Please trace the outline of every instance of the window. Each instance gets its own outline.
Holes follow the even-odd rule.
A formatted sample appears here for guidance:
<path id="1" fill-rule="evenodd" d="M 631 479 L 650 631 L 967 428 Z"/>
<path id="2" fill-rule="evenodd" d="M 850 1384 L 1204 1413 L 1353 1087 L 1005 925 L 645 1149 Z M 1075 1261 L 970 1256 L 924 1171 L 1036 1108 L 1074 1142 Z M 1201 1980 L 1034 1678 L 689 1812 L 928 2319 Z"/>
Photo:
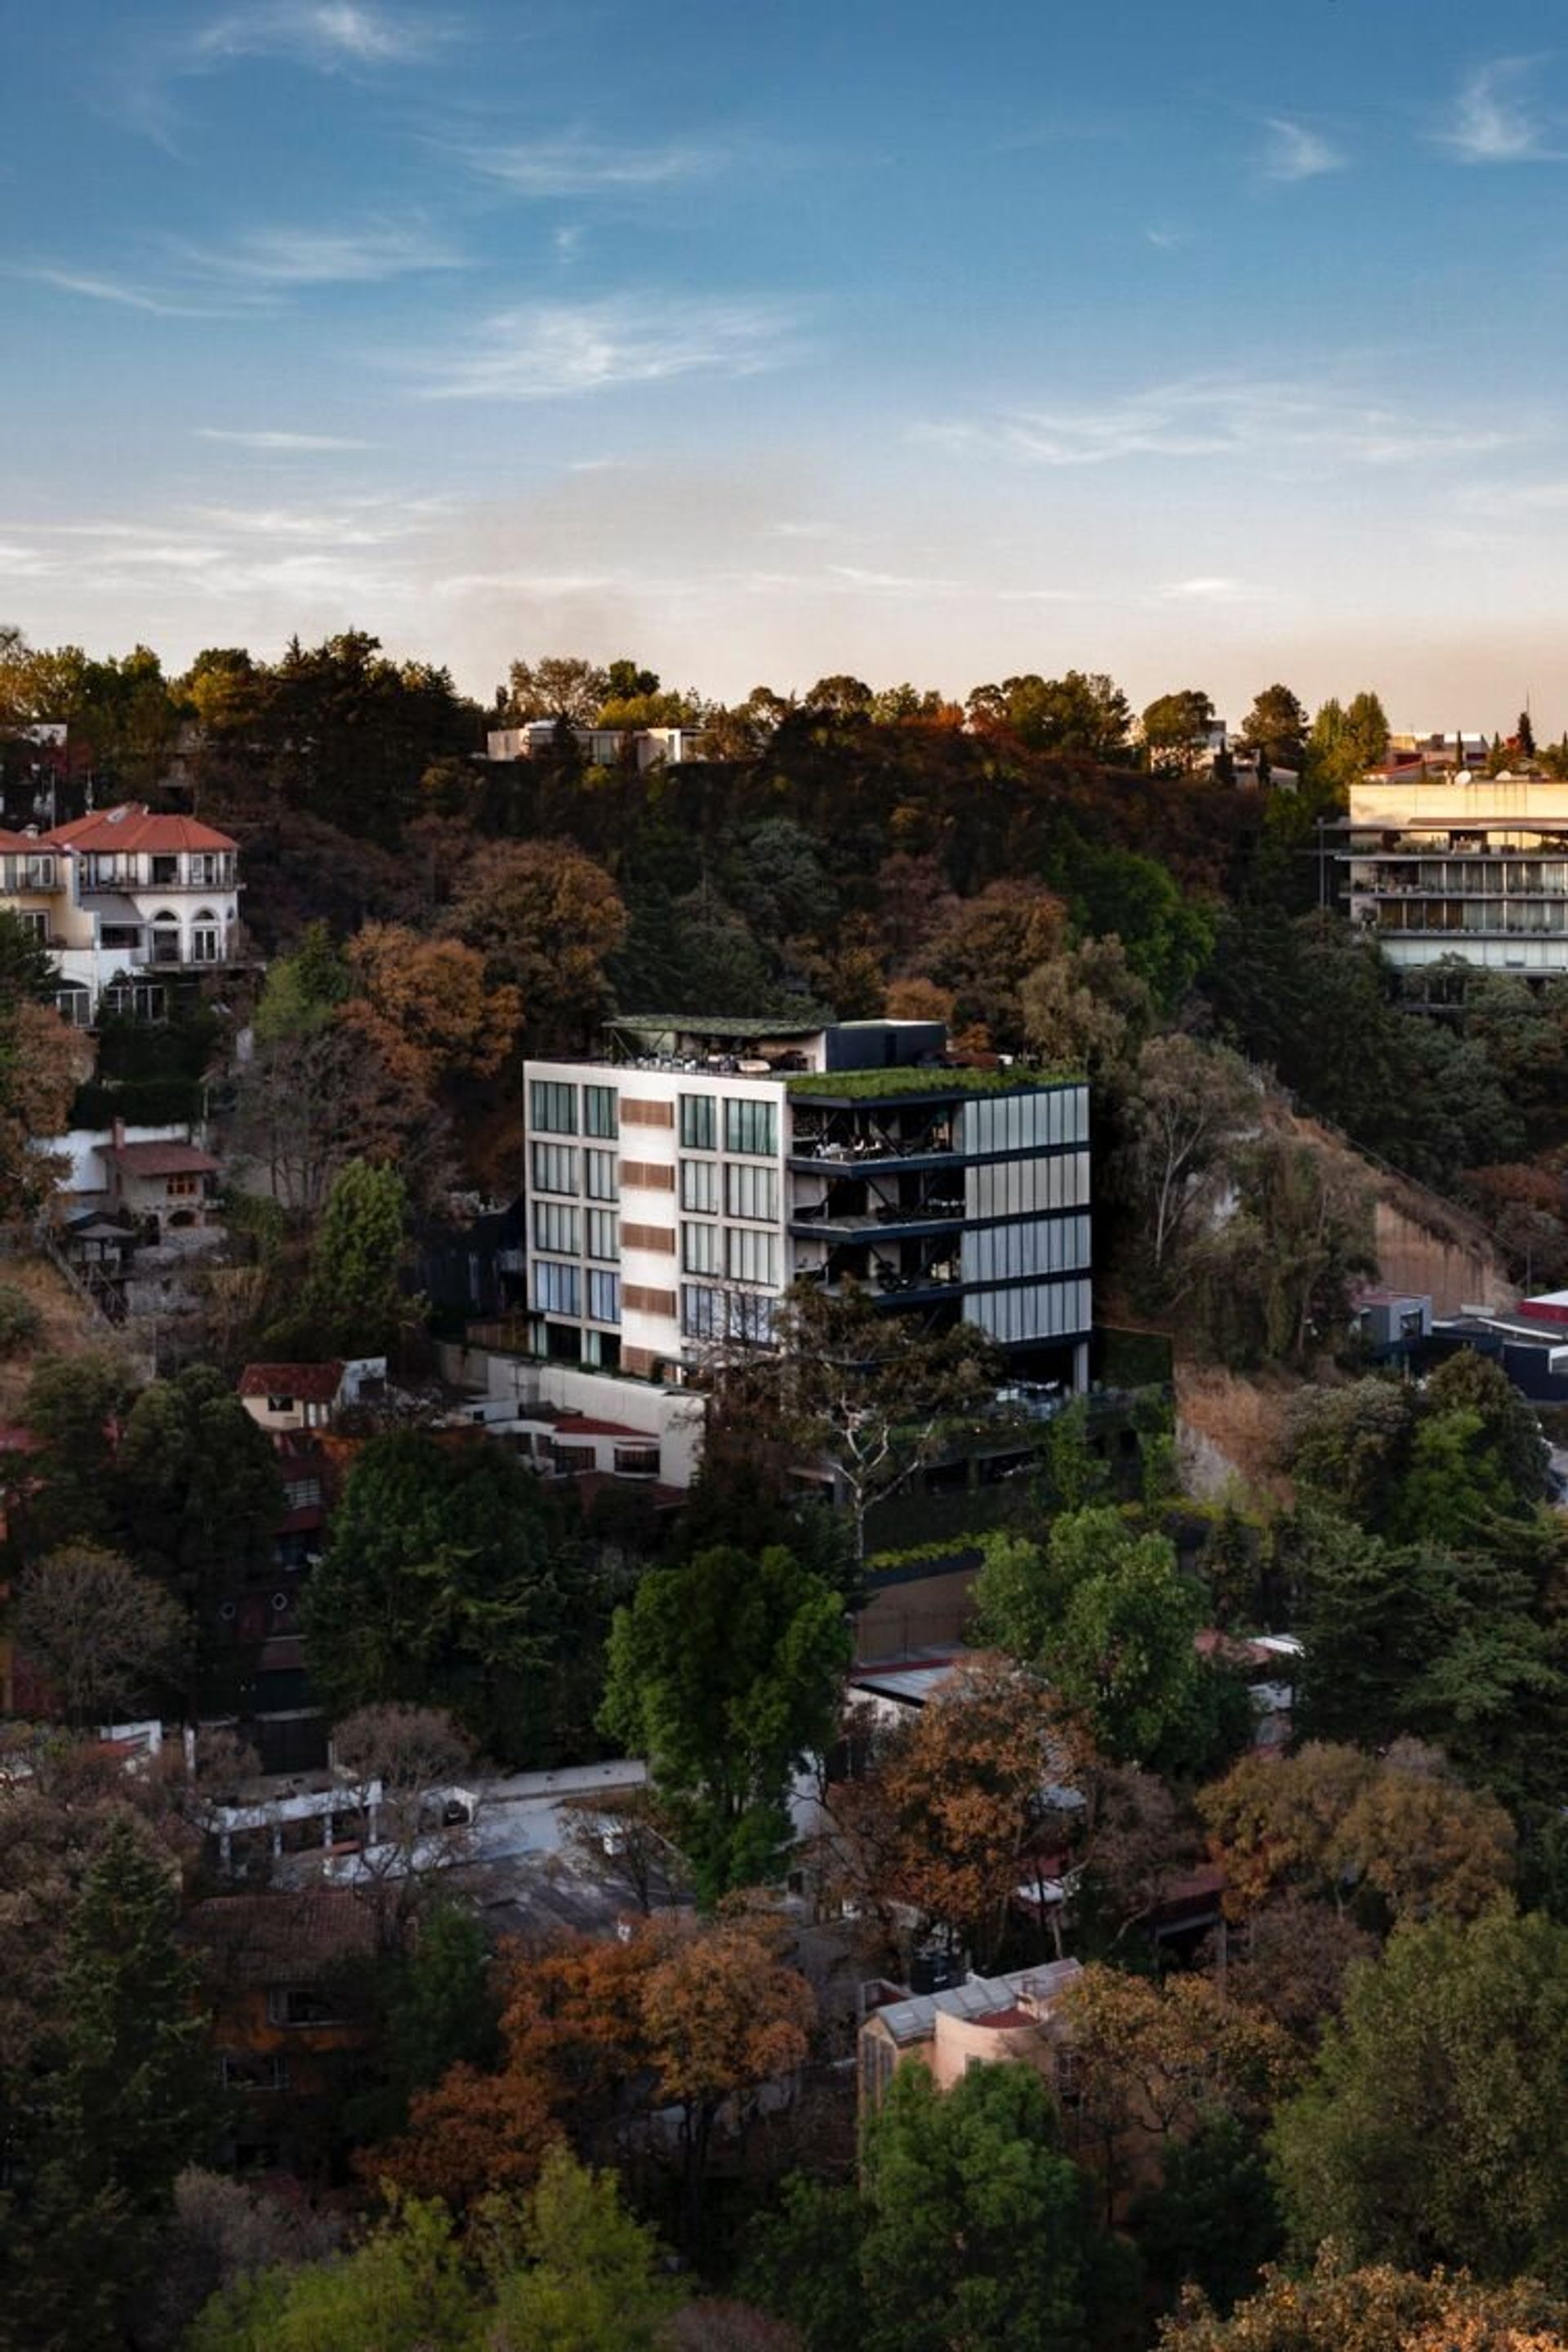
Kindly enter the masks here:
<path id="1" fill-rule="evenodd" d="M 730 1279 L 773 1286 L 777 1280 L 777 1257 L 776 1236 L 771 1233 L 742 1228 L 725 1228 L 725 1271 Z"/>
<path id="2" fill-rule="evenodd" d="M 570 1147 L 535 1141 L 531 1147 L 532 1184 L 535 1192 L 574 1194 L 578 1188 L 576 1150 Z"/>
<path id="3" fill-rule="evenodd" d="M 287 1507 L 290 1511 L 319 1507 L 322 1499 L 321 1481 L 316 1477 L 294 1480 L 287 1484 L 285 1490 Z"/>
<path id="4" fill-rule="evenodd" d="M 163 911 L 153 918 L 152 938 L 152 960 L 156 965 L 178 964 L 181 961 L 181 946 L 177 919 L 172 912 Z"/>
<path id="5" fill-rule="evenodd" d="M 644 1445 L 618 1444 L 614 1448 L 614 1469 L 618 1475 L 658 1477 L 660 1466 L 659 1451 L 657 1443 Z"/>
<path id="6" fill-rule="evenodd" d="M 710 1096 L 683 1095 L 680 1098 L 680 1142 L 685 1149 L 711 1150 L 717 1148 L 716 1099 Z"/>
<path id="7" fill-rule="evenodd" d="M 79 983 L 66 983 L 56 991 L 55 1001 L 57 1009 L 64 1020 L 74 1026 L 84 1029 L 91 1025 L 91 1003 L 89 992 L 85 985 Z"/>
<path id="8" fill-rule="evenodd" d="M 289 1394 L 268 1394 L 267 1401 L 267 1410 L 272 1413 L 281 1413 L 292 1411 L 294 1404 L 294 1398 Z"/>
<path id="9" fill-rule="evenodd" d="M 577 1209 L 559 1202 L 540 1201 L 533 1203 L 533 1237 L 536 1249 L 562 1255 L 577 1255 L 580 1246 L 580 1220 Z"/>
<path id="10" fill-rule="evenodd" d="M 683 1159 L 680 1168 L 680 1202 L 684 1210 L 716 1214 L 719 1207 L 719 1165 L 712 1161 Z"/>
<path id="11" fill-rule="evenodd" d="M 619 1196 L 616 1157 L 613 1152 L 590 1149 L 584 1152 L 587 1196 L 593 1200 L 616 1202 Z"/>
<path id="12" fill-rule="evenodd" d="M 219 2062 L 220 2078 L 225 2090 L 246 2092 L 285 2092 L 289 2086 L 289 2059 L 285 2053 L 222 2053 Z"/>
<path id="13" fill-rule="evenodd" d="M 341 2006 L 323 1990 L 309 1986 L 275 1986 L 268 1989 L 268 2020 L 272 2025 L 291 2027 L 337 2025 L 347 2021 L 341 2013 Z"/>
<path id="14" fill-rule="evenodd" d="M 166 1180 L 166 1198 L 195 1197 L 202 1191 L 201 1178 L 195 1174 L 184 1173 L 170 1175 Z"/>
<path id="15" fill-rule="evenodd" d="M 176 886 L 179 878 L 177 856 L 173 855 L 153 855 L 151 859 L 151 882 L 153 887 L 159 887 Z"/>
<path id="16" fill-rule="evenodd" d="M 574 1136 L 577 1131 L 577 1088 L 570 1083 L 534 1079 L 531 1086 L 531 1125 L 536 1131 Z"/>
<path id="17" fill-rule="evenodd" d="M 619 1219 L 615 1212 L 602 1209 L 589 1209 L 586 1221 L 587 1255 L 589 1258 L 614 1262 L 619 1257 Z"/>
<path id="18" fill-rule="evenodd" d="M 777 1223 L 778 1172 L 773 1168 L 731 1164 L 726 1167 L 726 1213 L 733 1217 Z"/>
<path id="19" fill-rule="evenodd" d="M 555 1439 L 548 1442 L 548 1453 L 555 1469 L 561 1475 L 573 1476 L 592 1473 L 596 1467 L 595 1449 L 592 1445 L 574 1445 Z"/>
<path id="20" fill-rule="evenodd" d="M 618 1134 L 618 1098 L 616 1089 L 609 1087 L 589 1086 L 584 1089 L 584 1133 L 591 1137 L 615 1139 Z"/>
<path id="21" fill-rule="evenodd" d="M 616 1274 L 591 1269 L 588 1275 L 588 1317 L 591 1321 L 607 1324 L 618 1324 L 621 1318 L 620 1276 Z"/>
<path id="22" fill-rule="evenodd" d="M 681 1227 L 682 1250 L 681 1261 L 684 1271 L 716 1275 L 721 1271 L 720 1229 L 714 1225 L 686 1223 Z"/>
<path id="23" fill-rule="evenodd" d="M 725 1138 L 727 1150 L 757 1156 L 773 1156 L 776 1150 L 776 1107 L 773 1103 L 729 1098 L 725 1104 Z"/>
<path id="24" fill-rule="evenodd" d="M 530 1302 L 534 1312 L 575 1317 L 580 1313 L 581 1280 L 577 1266 L 538 1259 L 530 1268 Z"/>
<path id="25" fill-rule="evenodd" d="M 687 1337 L 700 1339 L 712 1339 L 721 1335 L 723 1328 L 723 1293 L 698 1285 L 683 1285 L 681 1292 L 681 1328 Z"/>
<path id="26" fill-rule="evenodd" d="M 222 881 L 224 858 L 222 853 L 191 853 L 188 861 L 189 877 L 192 886 L 210 887 L 220 885 Z"/>
<path id="27" fill-rule="evenodd" d="M 23 887 L 26 887 L 51 890 L 56 887 L 55 862 L 53 856 L 27 856 L 21 861 Z"/>
<path id="28" fill-rule="evenodd" d="M 49 919 L 46 910 L 25 909 L 15 911 L 15 917 L 25 932 L 40 943 L 47 943 Z M 103 945 L 121 944 L 134 945 L 140 937 L 139 930 L 132 933 L 129 940 L 122 942 L 110 940 L 106 930 L 101 936 Z"/>
<path id="29" fill-rule="evenodd" d="M 141 926 L 105 923 L 100 926 L 99 943 L 103 949 L 124 951 L 132 951 L 141 944 Z"/>
<path id="30" fill-rule="evenodd" d="M 221 959 L 222 928 L 210 909 L 203 908 L 194 919 L 191 944 L 192 961 L 199 963 L 216 963 Z"/>

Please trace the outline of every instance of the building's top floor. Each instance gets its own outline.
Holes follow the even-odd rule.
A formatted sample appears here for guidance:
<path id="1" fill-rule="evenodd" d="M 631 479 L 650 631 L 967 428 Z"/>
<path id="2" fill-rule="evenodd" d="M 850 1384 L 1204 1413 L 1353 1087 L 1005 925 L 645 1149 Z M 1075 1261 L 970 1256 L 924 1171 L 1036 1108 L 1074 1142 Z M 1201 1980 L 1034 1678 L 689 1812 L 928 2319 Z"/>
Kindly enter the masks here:
<path id="1" fill-rule="evenodd" d="M 621 1015 L 605 1024 L 604 1043 L 596 1054 L 574 1061 L 530 1064 L 531 1068 L 591 1073 L 608 1067 L 679 1080 L 700 1076 L 703 1083 L 733 1081 L 752 1088 L 760 1081 L 771 1081 L 795 1099 L 826 1104 L 1019 1092 L 1082 1081 L 1079 1073 L 1040 1070 L 1017 1062 L 982 1069 L 951 1064 L 946 1057 L 947 1034 L 941 1022 L 884 1019 L 794 1024 L 778 1018 L 661 1013 Z"/>
<path id="2" fill-rule="evenodd" d="M 62 891 L 74 872 L 79 892 L 141 887 L 162 890 L 226 888 L 235 885 L 237 845 L 233 838 L 188 816 L 153 813 L 144 803 L 128 803 L 84 815 L 41 833 L 0 833 L 0 889 Z"/>
<path id="3" fill-rule="evenodd" d="M 640 770 L 653 765 L 674 764 L 705 756 L 705 734 L 701 727 L 676 726 L 630 728 L 572 726 L 569 730 L 579 753 L 593 766 L 617 766 L 630 751 Z M 557 748 L 560 721 L 545 719 L 487 731 L 487 757 L 490 761 L 502 763 L 546 756 Z"/>
<path id="4" fill-rule="evenodd" d="M 1394 776 L 1373 772 L 1351 785 L 1347 825 L 1352 833 L 1378 829 L 1403 834 L 1445 835 L 1492 829 L 1548 827 L 1568 832 L 1568 782 L 1544 777 L 1506 773 L 1492 778 L 1462 772 L 1453 778 L 1434 778 L 1413 772 Z"/>
<path id="5" fill-rule="evenodd" d="M 961 1984 L 932 1994 L 912 1994 L 901 1988 L 878 1987 L 883 1996 L 865 2021 L 901 2049 L 932 2040 L 946 2021 L 1005 2028 L 1047 2023 L 1062 1995 L 1083 1976 L 1081 1963 L 1073 1958 L 992 1978 L 973 1975 Z"/>

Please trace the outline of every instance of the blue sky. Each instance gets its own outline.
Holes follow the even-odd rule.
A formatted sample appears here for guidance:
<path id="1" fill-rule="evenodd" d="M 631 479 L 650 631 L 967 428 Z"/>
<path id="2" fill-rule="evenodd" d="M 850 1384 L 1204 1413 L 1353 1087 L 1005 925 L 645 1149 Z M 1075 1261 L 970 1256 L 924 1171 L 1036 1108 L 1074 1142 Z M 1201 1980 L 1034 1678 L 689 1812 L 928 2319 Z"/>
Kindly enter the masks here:
<path id="1" fill-rule="evenodd" d="M 1568 583 L 1568 22 L 1543 5 L 1460 7 L 1452 0 L 794 0 L 794 5 L 609 0 L 250 0 L 167 7 L 64 0 L 12 12 L 0 152 L 5 223 L 0 610 L 38 643 L 154 644 L 176 665 L 200 646 L 366 627 L 487 694 L 514 655 L 624 652 L 715 693 L 805 685 L 827 667 L 963 690 L 1016 669 L 1109 668 L 1137 700 L 1193 682 L 1237 716 L 1257 688 L 1281 675 L 1310 700 L 1377 685 L 1396 724 L 1509 726 L 1528 692 L 1540 727 L 1568 726 L 1562 616 Z"/>

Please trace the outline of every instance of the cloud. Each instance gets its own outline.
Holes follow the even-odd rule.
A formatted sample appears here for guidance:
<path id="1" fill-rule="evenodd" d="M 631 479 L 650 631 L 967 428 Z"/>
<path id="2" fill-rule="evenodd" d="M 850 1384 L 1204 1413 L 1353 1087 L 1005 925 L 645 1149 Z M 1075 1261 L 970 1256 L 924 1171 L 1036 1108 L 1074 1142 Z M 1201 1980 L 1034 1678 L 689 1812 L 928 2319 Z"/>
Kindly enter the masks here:
<path id="1" fill-rule="evenodd" d="M 388 9 L 359 0 L 278 0 L 278 4 L 234 10 L 196 31 L 184 52 L 184 71 L 198 71 L 246 58 L 284 56 L 323 69 L 405 65 L 420 62 L 454 36 L 452 21 L 426 13 Z"/>
<path id="2" fill-rule="evenodd" d="M 186 245 L 171 247 L 174 267 L 189 277 L 267 289 L 381 282 L 406 274 L 465 268 L 464 258 L 421 224 L 374 221 L 347 229 L 267 228 L 247 232 L 227 246 L 206 247 Z"/>
<path id="3" fill-rule="evenodd" d="M 1300 122 L 1286 117 L 1269 117 L 1267 125 L 1273 137 L 1263 156 L 1262 168 L 1266 177 L 1280 184 L 1296 184 L 1345 168 L 1345 158 L 1324 136 Z"/>
<path id="4" fill-rule="evenodd" d="M 535 304 L 493 314 L 480 323 L 472 346 L 416 362 L 426 396 L 446 399 L 528 400 L 583 394 L 627 384 L 658 383 L 698 374 L 752 375 L 777 363 L 786 354 L 792 320 L 781 306 L 770 302 L 698 298 L 677 299 L 627 296 L 583 304 Z"/>
<path id="5" fill-rule="evenodd" d="M 1477 69 L 1460 89 L 1455 119 L 1435 133 L 1437 142 L 1463 163 L 1475 164 L 1564 161 L 1564 150 L 1551 144 L 1551 119 L 1519 93 L 1518 83 L 1540 60 L 1529 58 L 1500 58 Z"/>
<path id="6" fill-rule="evenodd" d="M 1228 604 L 1255 601 L 1259 592 L 1245 581 L 1232 577 L 1209 575 L 1194 577 L 1164 584 L 1157 592 L 1160 601 L 1209 604 Z"/>
<path id="7" fill-rule="evenodd" d="M 358 438 L 275 429 L 247 430 L 205 426 L 195 428 L 196 437 L 212 443 L 265 452 L 287 454 L 334 453 L 365 451 L 374 445 Z"/>
<path id="8" fill-rule="evenodd" d="M 166 318 L 211 319 L 235 315 L 230 308 L 214 303 L 187 300 L 161 291 L 155 292 L 132 281 L 65 268 L 35 266 L 8 268 L 4 272 L 86 299 Z"/>
<path id="9" fill-rule="evenodd" d="M 639 147 L 571 136 L 515 145 L 468 149 L 466 157 L 474 171 L 531 198 L 559 198 L 633 194 L 712 176 L 731 161 L 731 150 L 718 142 L 678 141 Z"/>
<path id="10" fill-rule="evenodd" d="M 1489 453 L 1506 446 L 1510 436 L 1492 428 L 1475 428 L 1412 416 L 1376 402 L 1360 402 L 1292 383 L 1235 378 L 1198 378 L 1156 386 L 1088 408 L 1026 408 L 980 421 L 944 422 L 916 427 L 914 437 L 961 452 L 983 446 L 1035 465 L 1072 468 L 1105 466 L 1143 457 L 1291 459 L 1372 466 L 1408 464 Z"/>

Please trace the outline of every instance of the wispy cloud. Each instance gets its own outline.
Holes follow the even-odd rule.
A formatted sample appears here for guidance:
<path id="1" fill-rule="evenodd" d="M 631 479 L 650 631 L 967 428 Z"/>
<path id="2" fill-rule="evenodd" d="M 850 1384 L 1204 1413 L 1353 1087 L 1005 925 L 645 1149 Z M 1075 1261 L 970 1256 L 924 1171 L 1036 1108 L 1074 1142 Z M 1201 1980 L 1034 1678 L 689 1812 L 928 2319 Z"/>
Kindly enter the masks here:
<path id="1" fill-rule="evenodd" d="M 130 279 L 68 268 L 39 265 L 7 267 L 4 274 L 49 287 L 58 291 L 85 299 L 164 318 L 208 319 L 234 315 L 230 306 L 184 298 L 148 287 Z"/>
<path id="2" fill-rule="evenodd" d="M 194 278 L 265 288 L 281 288 L 380 282 L 407 274 L 454 269 L 467 266 L 461 255 L 421 224 L 375 220 L 350 228 L 274 227 L 251 230 L 225 246 L 180 245 L 169 248 L 174 268 Z"/>
<path id="3" fill-rule="evenodd" d="M 1265 177 L 1280 184 L 1295 184 L 1344 169 L 1346 158 L 1323 134 L 1291 118 L 1277 116 L 1268 118 L 1268 141 L 1262 158 L 1262 168 Z"/>
<path id="4" fill-rule="evenodd" d="M 475 147 L 464 152 L 474 171 L 525 196 L 535 198 L 570 198 L 633 194 L 710 177 L 731 162 L 731 150 L 721 142 L 688 140 L 637 146 L 573 136 L 511 145 Z"/>
<path id="5" fill-rule="evenodd" d="M 1160 602 L 1219 605 L 1255 601 L 1259 592 L 1239 578 L 1207 574 L 1165 583 L 1156 592 Z"/>
<path id="6" fill-rule="evenodd" d="M 266 453 L 292 454 L 337 453 L 369 450 L 373 445 L 360 438 L 268 428 L 250 430 L 205 426 L 195 428 L 195 437 L 212 443 Z"/>
<path id="7" fill-rule="evenodd" d="M 1100 467 L 1144 457 L 1300 459 L 1374 466 L 1407 464 L 1488 453 L 1507 446 L 1510 436 L 1500 430 L 1435 422 L 1386 406 L 1274 381 L 1215 378 L 1178 381 L 1085 408 L 1029 408 L 979 422 L 947 422 L 917 428 L 916 437 L 957 449 L 987 446 L 1032 464 L 1060 467 Z"/>
<path id="8" fill-rule="evenodd" d="M 276 4 L 237 9 L 214 19 L 195 33 L 183 54 L 185 70 L 202 70 L 234 59 L 280 55 L 322 68 L 408 65 L 423 60 L 453 37 L 457 28 L 450 18 L 426 12 L 385 8 L 362 0 L 276 0 Z"/>
<path id="9" fill-rule="evenodd" d="M 482 321 L 471 346 L 416 363 L 426 396 L 447 399 L 529 400 L 594 393 L 620 385 L 652 383 L 700 374 L 752 375 L 780 362 L 789 352 L 793 320 L 782 306 L 772 302 L 701 298 L 676 299 L 642 296 L 612 298 L 585 304 L 537 304 L 499 312 Z"/>
<path id="10" fill-rule="evenodd" d="M 1520 84 L 1542 60 L 1531 58 L 1500 58 L 1478 68 L 1461 87 L 1454 117 L 1436 131 L 1436 140 L 1463 163 L 1475 164 L 1550 162 L 1565 160 L 1565 150 L 1553 140 L 1555 121 Z"/>

